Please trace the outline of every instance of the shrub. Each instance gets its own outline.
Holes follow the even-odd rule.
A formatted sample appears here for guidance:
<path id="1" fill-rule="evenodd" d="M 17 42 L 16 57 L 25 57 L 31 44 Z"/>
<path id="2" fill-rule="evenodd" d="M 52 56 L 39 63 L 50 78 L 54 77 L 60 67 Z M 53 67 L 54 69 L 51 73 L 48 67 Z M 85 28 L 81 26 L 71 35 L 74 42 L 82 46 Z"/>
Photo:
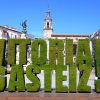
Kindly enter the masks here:
<path id="1" fill-rule="evenodd" d="M 35 92 L 39 91 L 40 87 L 40 81 L 38 77 L 36 75 L 40 73 L 40 70 L 38 66 L 34 65 L 29 65 L 26 69 L 26 74 L 27 78 L 33 83 L 28 83 L 26 84 L 26 88 L 28 92 Z"/>
<path id="2" fill-rule="evenodd" d="M 52 82 L 51 80 L 52 72 L 54 69 L 56 73 L 56 77 L 55 75 L 56 79 L 56 84 L 55 82 L 56 86 L 56 92 L 62 93 L 67 92 L 68 92 L 68 87 L 67 86 L 63 86 L 62 82 L 63 84 L 63 81 L 66 81 L 67 80 L 67 76 L 65 76 L 63 75 L 63 71 L 66 71 L 67 70 L 67 66 L 61 65 L 53 66 L 55 65 L 44 65 L 39 67 L 41 68 L 39 69 L 44 70 L 44 88 L 45 92 L 52 92 L 52 86 L 51 88 Z"/>
<path id="3" fill-rule="evenodd" d="M 100 43 L 100 39 L 95 39 L 94 42 L 95 54 L 96 66 L 95 65 L 96 69 L 96 76 L 100 78 L 100 46 L 99 48 Z M 96 92 L 100 92 L 100 79 L 99 79 L 95 81 L 96 88 Z"/>
<path id="4" fill-rule="evenodd" d="M 10 73 L 10 77 L 8 89 L 9 92 L 15 92 L 16 90 L 16 88 L 19 92 L 24 91 L 25 91 L 25 85 L 24 78 L 24 74 L 23 69 L 21 65 L 15 65 L 14 67 L 13 65 Z"/>
<path id="5" fill-rule="evenodd" d="M 100 93 L 100 79 L 99 79 L 95 81 L 95 88 L 97 93 Z"/>
<path id="6" fill-rule="evenodd" d="M 50 45 L 49 48 L 50 46 L 49 51 L 49 64 L 52 65 L 56 65 L 56 58 L 57 58 L 58 64 L 57 65 L 63 65 L 64 63 L 64 57 L 63 52 L 64 48 L 64 44 L 62 40 L 54 39 L 50 39 L 49 42 Z"/>
<path id="7" fill-rule="evenodd" d="M 66 65 L 69 65 L 69 92 L 76 92 L 76 67 L 73 63 L 73 40 L 71 39 L 67 39 L 66 42 Z"/>
<path id="8" fill-rule="evenodd" d="M 89 78 L 92 68 L 93 67 L 89 66 L 88 67 L 85 65 L 80 65 L 80 66 L 79 70 L 82 71 L 83 74 L 82 75 L 78 85 L 78 91 L 81 92 L 91 92 L 91 87 L 89 86 L 87 86 L 87 81 L 88 83 Z"/>
<path id="9" fill-rule="evenodd" d="M 32 44 L 31 53 L 32 57 L 31 55 L 32 61 L 32 63 L 35 65 L 42 65 L 46 64 L 47 56 L 47 46 L 45 40 L 41 39 L 37 39 L 33 41 Z M 39 44 L 40 46 L 40 57 L 38 56 L 39 54 Z"/>
<path id="10" fill-rule="evenodd" d="M 84 63 L 85 60 L 86 62 L 87 68 L 88 66 L 92 66 L 92 59 L 90 50 L 89 39 L 80 39 L 78 43 L 77 57 L 76 61 L 77 65 L 83 65 Z"/>
<path id="11" fill-rule="evenodd" d="M 16 64 L 16 49 L 15 51 L 16 45 L 17 45 L 21 46 L 19 48 L 19 64 L 26 64 L 27 62 L 27 47 L 26 49 L 27 45 L 29 45 L 31 41 L 29 40 L 31 39 L 9 39 L 8 42 L 8 64 L 13 64 L 11 65 Z"/>
<path id="12" fill-rule="evenodd" d="M 71 39 L 67 39 L 66 42 L 66 65 L 74 64 L 73 63 L 73 40 Z"/>
<path id="13" fill-rule="evenodd" d="M 94 43 L 95 50 L 95 54 L 96 64 L 96 76 L 100 77 L 100 46 L 99 48 L 100 43 L 100 39 L 96 39 Z"/>
<path id="14" fill-rule="evenodd" d="M 89 39 L 82 39 L 80 40 L 79 40 L 78 44 L 77 57 L 76 62 L 78 66 L 79 71 L 82 73 L 80 77 L 81 77 L 79 82 L 78 89 L 79 92 L 91 92 L 91 88 L 88 86 L 87 85 L 88 80 L 90 75 L 90 73 L 92 69 L 92 59 L 90 51 L 89 43 Z"/>
<path id="15" fill-rule="evenodd" d="M 0 65 L 2 65 L 4 61 L 5 55 L 4 57 L 5 53 L 5 40 L 4 39 L 0 39 Z"/>
<path id="16" fill-rule="evenodd" d="M 2 66 L 0 66 L 0 74 L 1 76 L 2 75 L 1 77 L 0 75 L 0 92 L 3 91 L 4 91 L 5 88 L 7 84 L 6 83 L 6 77 L 4 76 L 3 75 L 7 74 L 6 73 L 6 71 L 4 67 Z"/>
<path id="17" fill-rule="evenodd" d="M 51 83 L 52 85 L 51 80 L 52 71 L 54 68 L 54 66 L 48 65 L 44 65 L 40 67 L 42 71 L 43 69 L 44 71 L 44 91 L 47 92 L 51 92 L 52 90 Z"/>
<path id="18" fill-rule="evenodd" d="M 76 74 L 77 70 L 76 69 L 76 65 L 72 64 L 74 65 L 70 65 L 69 68 L 69 92 L 73 93 L 76 92 L 76 79 L 77 81 Z"/>
<path id="19" fill-rule="evenodd" d="M 63 75 L 62 71 L 66 71 L 67 70 L 67 66 L 61 66 L 59 65 L 55 67 L 56 73 L 56 92 L 61 93 L 68 92 L 68 87 L 63 85 L 62 83 L 64 83 L 62 82 L 67 80 L 67 76 Z"/>

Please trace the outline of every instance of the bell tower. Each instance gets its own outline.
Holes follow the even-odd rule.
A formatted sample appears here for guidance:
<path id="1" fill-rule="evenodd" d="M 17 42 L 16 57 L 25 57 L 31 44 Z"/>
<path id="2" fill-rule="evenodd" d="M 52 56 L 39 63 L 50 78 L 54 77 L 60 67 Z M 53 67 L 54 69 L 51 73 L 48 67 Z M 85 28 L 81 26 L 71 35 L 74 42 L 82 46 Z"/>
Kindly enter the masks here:
<path id="1" fill-rule="evenodd" d="M 53 31 L 52 24 L 52 19 L 50 10 L 49 7 L 46 13 L 46 15 L 44 19 L 44 38 L 50 38 Z"/>

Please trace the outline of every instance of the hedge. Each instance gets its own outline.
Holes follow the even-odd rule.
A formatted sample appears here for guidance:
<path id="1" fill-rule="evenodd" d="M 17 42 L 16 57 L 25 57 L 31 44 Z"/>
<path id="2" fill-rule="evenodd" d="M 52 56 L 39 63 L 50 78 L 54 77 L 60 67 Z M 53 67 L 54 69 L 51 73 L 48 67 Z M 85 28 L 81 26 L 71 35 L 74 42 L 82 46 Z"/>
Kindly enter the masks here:
<path id="1" fill-rule="evenodd" d="M 86 62 L 86 65 L 89 66 L 93 65 L 92 64 L 92 59 L 90 50 L 89 39 L 80 39 L 78 43 L 77 57 L 76 61 L 78 65 L 79 63 L 80 65 L 85 63 L 83 63 L 85 59 Z M 83 55 L 83 53 L 85 50 L 85 55 Z"/>
<path id="2" fill-rule="evenodd" d="M 55 70 L 56 74 L 55 78 L 56 76 L 56 84 L 55 82 L 56 86 L 56 92 L 59 93 L 63 93 L 68 92 L 68 87 L 67 86 L 63 86 L 62 82 L 63 84 L 63 81 L 66 81 L 67 80 L 67 76 L 65 76 L 63 75 L 63 71 L 67 71 L 67 66 L 61 65 L 54 66 L 52 65 L 44 65 L 39 67 L 41 68 L 39 69 L 44 70 L 44 91 L 47 92 L 52 92 L 52 86 L 51 88 L 52 82 L 51 78 L 52 74 L 52 71 Z"/>
<path id="3" fill-rule="evenodd" d="M 75 93 L 76 91 L 76 84 L 77 78 L 76 77 L 77 73 L 76 75 L 77 70 L 76 69 L 76 65 L 72 64 L 74 65 L 70 65 L 69 68 L 69 92 L 71 93 Z"/>
<path id="4" fill-rule="evenodd" d="M 76 67 L 73 63 L 73 40 L 71 39 L 67 39 L 66 42 L 66 65 L 69 65 L 69 92 L 74 93 L 72 92 L 76 92 Z"/>
<path id="5" fill-rule="evenodd" d="M 94 42 L 95 52 L 96 65 L 96 76 L 100 77 L 100 46 L 99 48 L 100 43 L 100 39 L 96 39 Z"/>
<path id="6" fill-rule="evenodd" d="M 78 91 L 81 92 L 91 92 L 91 87 L 87 86 L 88 78 L 89 80 L 90 73 L 92 69 L 92 59 L 90 49 L 89 43 L 89 39 L 81 39 L 80 41 L 79 39 L 78 46 L 77 55 L 76 62 L 78 66 L 79 71 L 82 73 L 79 83 L 78 87 Z M 85 64 L 84 62 L 85 60 Z"/>
<path id="7" fill-rule="evenodd" d="M 17 45 L 21 46 L 19 48 L 19 64 L 26 64 L 27 62 L 27 44 L 28 46 L 31 42 L 30 39 L 9 39 L 8 42 L 8 64 L 13 64 L 11 65 L 16 64 L 16 45 Z"/>
<path id="8" fill-rule="evenodd" d="M 41 39 L 37 39 L 32 42 L 31 53 L 32 63 L 35 65 L 42 65 L 46 64 L 47 56 L 47 45 L 45 40 Z M 40 44 L 40 57 L 38 57 L 39 46 Z"/>
<path id="9" fill-rule="evenodd" d="M 97 93 L 100 93 L 100 79 L 99 79 L 95 81 L 95 89 Z"/>
<path id="10" fill-rule="evenodd" d="M 52 82 L 51 80 L 52 70 L 54 70 L 54 66 L 48 65 L 44 65 L 40 67 L 42 71 L 43 69 L 44 71 L 44 91 L 47 92 L 51 92 L 52 90 L 52 86 L 51 88 Z"/>
<path id="11" fill-rule="evenodd" d="M 87 81 L 88 83 L 89 78 L 92 68 L 91 66 L 86 67 L 88 66 L 86 65 L 80 65 L 80 66 L 79 70 L 83 73 L 79 82 L 78 87 L 78 91 L 81 92 L 91 92 L 91 87 L 89 86 L 87 86 Z"/>
<path id="12" fill-rule="evenodd" d="M 66 65 L 70 65 L 71 64 L 72 66 L 73 62 L 73 40 L 71 39 L 67 39 L 66 42 Z"/>
<path id="13" fill-rule="evenodd" d="M 56 92 L 59 93 L 63 93 L 68 92 L 68 87 L 63 85 L 62 83 L 64 83 L 62 82 L 67 80 L 67 76 L 63 75 L 63 71 L 67 71 L 67 66 L 61 66 L 59 65 L 55 67 L 56 75 Z"/>
<path id="14" fill-rule="evenodd" d="M 64 45 L 63 40 L 54 39 L 50 39 L 49 42 L 49 46 L 50 44 L 49 49 L 49 64 L 52 65 L 56 65 L 56 57 L 57 57 L 58 64 L 57 65 L 64 65 L 64 53 L 63 55 Z"/>
<path id="15" fill-rule="evenodd" d="M 4 39 L 0 39 L 0 65 L 3 65 L 4 60 L 5 56 L 5 40 Z"/>
<path id="16" fill-rule="evenodd" d="M 4 67 L 2 66 L 0 66 L 0 76 L 1 74 L 0 79 L 0 92 L 4 91 L 5 88 L 7 84 L 6 83 L 6 77 L 4 76 L 6 73 L 6 71 Z"/>
<path id="17" fill-rule="evenodd" d="M 17 90 L 20 92 L 25 91 L 25 87 L 24 74 L 23 69 L 21 65 L 15 65 L 14 67 L 13 65 L 10 73 L 10 77 L 8 89 L 9 92 L 15 92 Z"/>
<path id="18" fill-rule="evenodd" d="M 100 43 L 100 39 L 95 39 L 94 42 L 95 55 L 96 63 L 96 67 L 95 65 L 96 71 L 96 76 L 100 78 L 100 46 L 99 48 Z M 100 79 L 99 79 L 95 81 L 96 88 L 96 92 L 100 92 Z"/>
<path id="19" fill-rule="evenodd" d="M 40 88 L 40 81 L 38 77 L 36 75 L 40 73 L 40 70 L 38 66 L 34 65 L 30 65 L 28 66 L 27 66 L 26 70 L 26 74 L 27 78 L 33 83 L 28 83 L 26 84 L 26 88 L 28 92 L 38 92 Z"/>

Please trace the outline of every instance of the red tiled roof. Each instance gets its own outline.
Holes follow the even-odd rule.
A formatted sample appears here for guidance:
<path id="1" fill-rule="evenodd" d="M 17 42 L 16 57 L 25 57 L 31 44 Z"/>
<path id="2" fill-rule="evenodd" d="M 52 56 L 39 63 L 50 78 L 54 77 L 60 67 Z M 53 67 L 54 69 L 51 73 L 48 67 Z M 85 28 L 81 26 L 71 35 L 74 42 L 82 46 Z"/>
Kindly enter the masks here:
<path id="1" fill-rule="evenodd" d="M 89 37 L 89 35 L 85 35 L 75 34 L 52 34 L 51 37 Z"/>

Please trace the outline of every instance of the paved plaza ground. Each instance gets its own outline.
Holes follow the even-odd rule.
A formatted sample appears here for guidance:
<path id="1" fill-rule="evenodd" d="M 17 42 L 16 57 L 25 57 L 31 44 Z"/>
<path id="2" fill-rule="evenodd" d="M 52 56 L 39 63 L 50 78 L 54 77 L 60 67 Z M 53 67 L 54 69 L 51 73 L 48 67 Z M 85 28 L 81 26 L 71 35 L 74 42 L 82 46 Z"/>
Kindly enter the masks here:
<path id="1" fill-rule="evenodd" d="M 2 92 L 4 93 L 0 93 L 0 100 L 100 100 L 100 94 L 98 93 L 99 94 L 93 93 L 26 93 L 28 92 L 22 93 L 16 93 Z"/>

